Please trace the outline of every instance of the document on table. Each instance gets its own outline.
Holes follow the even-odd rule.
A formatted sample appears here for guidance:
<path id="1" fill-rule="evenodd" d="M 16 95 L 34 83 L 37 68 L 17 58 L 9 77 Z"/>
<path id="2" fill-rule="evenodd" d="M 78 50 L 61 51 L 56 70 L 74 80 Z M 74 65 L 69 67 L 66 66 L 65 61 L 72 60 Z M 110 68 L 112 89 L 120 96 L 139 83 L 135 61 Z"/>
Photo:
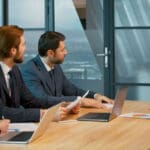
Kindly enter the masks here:
<path id="1" fill-rule="evenodd" d="M 18 131 L 35 131 L 38 125 L 39 124 L 31 123 L 10 123 L 8 130 L 9 131 L 13 131 L 11 130 Z"/>
<path id="2" fill-rule="evenodd" d="M 124 117 L 135 118 L 146 119 L 150 119 L 150 114 L 146 113 L 130 112 L 132 113 L 123 114 L 119 116 Z"/>

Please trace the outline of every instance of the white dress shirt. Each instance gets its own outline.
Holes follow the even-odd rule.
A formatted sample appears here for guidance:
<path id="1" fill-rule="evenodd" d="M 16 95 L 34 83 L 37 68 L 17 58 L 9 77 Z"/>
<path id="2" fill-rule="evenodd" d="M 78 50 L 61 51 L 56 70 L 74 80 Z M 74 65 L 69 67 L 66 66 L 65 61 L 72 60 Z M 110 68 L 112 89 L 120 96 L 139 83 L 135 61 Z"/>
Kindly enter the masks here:
<path id="1" fill-rule="evenodd" d="M 55 68 L 53 66 L 52 68 L 45 63 L 45 58 L 41 57 L 40 58 L 45 67 L 48 72 L 52 70 L 53 69 Z"/>
<path id="2" fill-rule="evenodd" d="M 11 91 L 9 81 L 10 77 L 8 73 L 11 69 L 11 68 L 1 61 L 0 60 L 0 64 L 4 75 L 7 87 L 10 95 L 11 95 Z"/>

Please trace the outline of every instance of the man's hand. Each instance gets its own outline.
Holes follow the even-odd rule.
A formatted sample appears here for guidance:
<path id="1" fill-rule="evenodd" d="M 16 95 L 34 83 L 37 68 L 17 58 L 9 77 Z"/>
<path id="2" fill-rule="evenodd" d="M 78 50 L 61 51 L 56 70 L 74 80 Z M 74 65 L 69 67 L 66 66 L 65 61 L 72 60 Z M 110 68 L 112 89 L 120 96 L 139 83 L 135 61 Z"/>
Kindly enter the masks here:
<path id="1" fill-rule="evenodd" d="M 68 113 L 67 108 L 60 106 L 54 116 L 53 121 L 59 121 L 64 119 L 64 117 L 65 119 Z"/>
<path id="2" fill-rule="evenodd" d="M 80 103 L 78 104 L 74 107 L 72 109 L 70 112 L 74 114 L 75 114 L 79 113 L 81 105 Z"/>
<path id="3" fill-rule="evenodd" d="M 81 105 L 82 107 L 86 107 L 101 108 L 105 108 L 107 107 L 103 105 L 103 101 L 104 102 L 111 104 L 114 104 L 113 100 L 112 100 L 109 98 L 105 96 L 99 95 L 101 94 L 96 93 L 94 97 L 96 99 L 88 98 L 82 98 L 81 101 Z"/>
<path id="4" fill-rule="evenodd" d="M 79 113 L 81 104 L 80 102 L 69 111 L 67 109 L 68 113 L 72 113 L 76 114 Z M 71 102 L 62 102 L 61 106 L 63 107 L 67 107 Z"/>
<path id="5" fill-rule="evenodd" d="M 62 102 L 60 107 L 58 109 L 54 116 L 53 121 L 59 121 L 65 119 L 69 113 L 74 113 L 75 114 L 79 112 L 80 110 L 80 104 L 79 104 L 74 107 L 69 111 L 68 112 L 67 105 L 71 102 Z"/>
<path id="6" fill-rule="evenodd" d="M 2 136 L 7 133 L 7 130 L 9 126 L 10 120 L 6 119 L 2 120 L 0 120 L 0 136 Z"/>
<path id="7" fill-rule="evenodd" d="M 81 101 L 81 106 L 83 107 L 96 108 L 106 108 L 102 103 L 94 99 L 90 98 L 82 98 Z"/>
<path id="8" fill-rule="evenodd" d="M 100 102 L 100 103 L 104 102 L 105 103 L 114 104 L 113 100 L 105 96 L 101 95 L 97 93 L 96 93 L 94 97 L 96 101 Z"/>

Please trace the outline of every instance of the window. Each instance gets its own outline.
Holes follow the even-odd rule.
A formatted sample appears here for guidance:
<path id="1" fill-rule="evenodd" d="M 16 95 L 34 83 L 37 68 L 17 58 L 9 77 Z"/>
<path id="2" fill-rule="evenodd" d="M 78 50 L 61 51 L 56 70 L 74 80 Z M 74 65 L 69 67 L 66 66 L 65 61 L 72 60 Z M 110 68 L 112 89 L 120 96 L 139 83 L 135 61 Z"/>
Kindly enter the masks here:
<path id="1" fill-rule="evenodd" d="M 0 27 L 3 23 L 2 19 L 3 21 L 3 10 L 2 3 L 3 5 L 2 0 L 0 0 Z"/>
<path id="2" fill-rule="evenodd" d="M 26 46 L 26 50 L 24 56 L 24 61 L 25 59 L 24 63 L 25 62 L 36 56 L 38 52 L 38 40 L 41 34 L 43 34 L 44 31 L 42 30 L 36 30 L 28 31 L 29 30 L 25 31 Z"/>
<path id="3" fill-rule="evenodd" d="M 150 59 L 150 49 L 149 51 L 150 45 L 150 41 L 149 43 L 150 35 L 150 29 L 148 30 L 141 30 L 137 29 L 127 30 L 118 29 L 120 30 L 116 30 L 115 37 L 115 41 L 116 41 L 115 45 L 116 63 L 116 81 L 119 82 L 123 83 L 127 82 L 134 83 L 150 83 Z"/>
<path id="4" fill-rule="evenodd" d="M 115 0 L 115 25 L 116 27 L 131 26 L 150 26 L 150 15 L 149 11 L 150 7 L 150 0 Z"/>
<path id="5" fill-rule="evenodd" d="M 16 24 L 22 26 L 24 28 L 44 28 L 45 26 L 45 2 L 44 4 L 43 0 L 18 0 L 13 0 L 9 1 L 9 24 Z"/>
<path id="6" fill-rule="evenodd" d="M 38 40 L 40 36 L 44 31 L 45 33 L 45 8 L 45 1 L 41 0 L 19 0 L 12 0 L 10 1 L 9 2 L 9 7 L 8 5 L 9 11 L 9 21 L 8 19 L 9 24 L 13 24 L 18 25 L 24 28 L 25 30 L 26 47 L 26 51 L 24 57 L 25 62 L 30 59 L 34 57 L 37 53 Z"/>
<path id="7" fill-rule="evenodd" d="M 128 99 L 150 100 L 149 99 L 150 95 L 148 91 L 150 91 L 150 76 L 149 78 L 150 72 L 150 50 L 149 52 L 150 44 L 150 13 L 148 13 L 150 8 L 150 0 L 115 0 L 115 55 L 115 66 L 116 72 L 115 70 L 116 75 L 115 79 L 117 84 L 123 84 L 132 85 L 129 89 L 129 95 Z"/>

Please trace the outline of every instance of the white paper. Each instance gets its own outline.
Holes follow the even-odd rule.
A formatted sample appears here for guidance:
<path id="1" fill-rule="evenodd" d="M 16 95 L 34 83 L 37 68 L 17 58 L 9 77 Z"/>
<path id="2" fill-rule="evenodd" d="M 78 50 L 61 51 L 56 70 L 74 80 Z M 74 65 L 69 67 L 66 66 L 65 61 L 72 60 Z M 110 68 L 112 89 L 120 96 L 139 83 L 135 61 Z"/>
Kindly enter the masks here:
<path id="1" fill-rule="evenodd" d="M 8 130 L 9 131 L 14 131 L 12 130 L 17 131 L 35 131 L 38 125 L 34 123 L 10 123 Z"/>
<path id="2" fill-rule="evenodd" d="M 136 118 L 146 119 L 150 119 L 150 114 L 144 113 L 133 112 L 129 113 L 120 115 L 121 117 L 125 117 Z"/>
<path id="3" fill-rule="evenodd" d="M 77 99 L 76 99 L 72 102 L 66 107 L 68 111 L 69 111 L 79 104 L 81 100 L 81 98 L 84 98 L 88 95 L 89 91 L 89 89 L 82 97 L 78 96 Z"/>
<path id="4" fill-rule="evenodd" d="M 69 111 L 79 104 L 81 99 L 81 97 L 79 97 L 74 101 L 72 102 L 66 107 L 68 111 Z"/>
<path id="5" fill-rule="evenodd" d="M 103 103 L 104 106 L 108 109 L 109 109 L 113 108 L 113 104 L 105 103 Z"/>

